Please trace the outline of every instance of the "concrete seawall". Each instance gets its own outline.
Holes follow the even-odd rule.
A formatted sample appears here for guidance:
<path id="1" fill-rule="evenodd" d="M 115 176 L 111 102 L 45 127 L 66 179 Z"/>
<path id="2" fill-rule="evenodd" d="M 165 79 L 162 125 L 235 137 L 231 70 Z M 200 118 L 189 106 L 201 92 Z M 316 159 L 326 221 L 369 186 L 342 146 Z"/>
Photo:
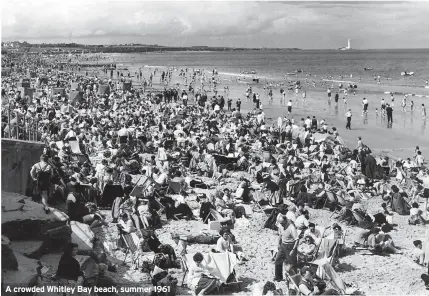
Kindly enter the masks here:
<path id="1" fill-rule="evenodd" d="M 2 174 L 1 178 L 2 182 L 2 191 L 5 191 L 17 193 L 25 195 L 30 176 L 29 173 L 32 166 L 39 161 L 44 149 L 45 145 L 41 143 L 24 141 L 9 139 L 1 139 L 2 147 Z"/>

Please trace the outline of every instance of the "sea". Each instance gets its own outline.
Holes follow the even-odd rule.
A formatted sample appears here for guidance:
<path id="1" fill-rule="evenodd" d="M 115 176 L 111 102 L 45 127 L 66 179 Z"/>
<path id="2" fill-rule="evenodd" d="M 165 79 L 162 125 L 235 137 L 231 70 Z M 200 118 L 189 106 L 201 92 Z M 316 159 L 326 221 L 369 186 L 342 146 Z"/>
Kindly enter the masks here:
<path id="1" fill-rule="evenodd" d="M 333 78 L 337 79 L 342 75 L 344 80 L 366 82 L 374 82 L 374 77 L 380 76 L 383 82 L 392 85 L 410 85 L 423 86 L 429 78 L 429 49 L 400 49 L 396 50 L 351 50 L 347 51 L 327 50 L 298 50 L 294 51 L 278 50 L 259 50 L 202 52 L 198 51 L 145 53 L 127 54 L 112 54 L 111 58 L 117 63 L 123 64 L 133 71 L 139 67 L 150 66 L 204 69 L 211 69 L 216 68 L 220 74 L 239 74 L 243 71 L 250 72 L 254 70 L 259 78 L 270 78 L 274 80 L 284 79 L 287 74 L 302 70 L 301 76 L 308 74 L 320 78 Z M 400 72 L 414 72 L 413 76 L 402 77 Z M 364 70 L 368 67 L 372 70 Z"/>

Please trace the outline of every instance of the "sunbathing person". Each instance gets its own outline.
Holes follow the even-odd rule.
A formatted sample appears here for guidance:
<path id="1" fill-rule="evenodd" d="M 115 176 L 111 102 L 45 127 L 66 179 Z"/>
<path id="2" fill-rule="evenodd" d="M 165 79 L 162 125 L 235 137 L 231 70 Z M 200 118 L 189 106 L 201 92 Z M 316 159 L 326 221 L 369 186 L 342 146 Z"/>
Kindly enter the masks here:
<path id="1" fill-rule="evenodd" d="M 423 245 L 421 240 L 414 240 L 413 243 L 415 247 L 412 251 L 412 253 L 411 253 L 413 261 L 420 265 L 424 266 L 426 265 L 425 258 L 425 253 L 422 249 L 422 247 Z"/>
<path id="2" fill-rule="evenodd" d="M 338 295 L 337 291 L 333 289 L 330 289 L 326 290 L 326 283 L 315 275 L 311 269 L 311 268 L 306 266 L 301 269 L 302 278 L 301 281 L 298 286 L 300 291 L 303 295 Z"/>
<path id="3" fill-rule="evenodd" d="M 219 232 L 220 237 L 219 238 L 217 241 L 216 247 L 216 251 L 219 252 L 234 252 L 234 248 L 232 240 L 229 234 L 231 233 L 227 230 L 228 229 L 222 228 L 221 229 Z"/>
<path id="4" fill-rule="evenodd" d="M 408 219 L 408 223 L 412 225 L 423 224 L 427 224 L 429 223 L 429 219 L 427 219 L 423 218 L 423 213 L 419 208 L 419 204 L 415 202 L 414 202 L 410 211 L 410 218 Z"/>
<path id="5" fill-rule="evenodd" d="M 304 237 L 307 236 L 311 236 L 313 239 L 316 245 L 319 245 L 323 237 L 323 235 L 316 227 L 314 223 L 309 223 L 309 227 L 304 233 Z"/>
<path id="6" fill-rule="evenodd" d="M 387 234 L 390 230 L 390 228 L 386 225 L 384 225 L 381 230 L 379 228 L 375 228 L 369 236 L 368 239 L 368 247 L 376 253 L 382 253 L 383 251 L 391 253 L 400 253 L 398 249 L 395 248 L 392 238 Z"/>
<path id="7" fill-rule="evenodd" d="M 299 243 L 297 250 L 298 258 L 298 262 L 308 262 L 313 260 L 314 254 L 317 247 L 314 240 L 312 236 L 308 235 L 306 235 L 303 240 Z"/>
<path id="8" fill-rule="evenodd" d="M 204 257 L 201 253 L 196 253 L 193 257 L 193 262 L 190 264 L 188 276 L 188 287 L 197 295 L 205 295 L 209 293 L 215 288 L 220 287 L 221 283 L 215 276 L 211 275 L 210 271 L 207 266 L 207 262 L 205 262 Z"/>
<path id="9" fill-rule="evenodd" d="M 395 185 L 394 184 L 391 188 L 393 192 L 392 200 L 391 204 L 392 210 L 393 211 L 401 215 L 408 215 L 410 212 L 409 205 L 401 194 L 399 188 Z"/>

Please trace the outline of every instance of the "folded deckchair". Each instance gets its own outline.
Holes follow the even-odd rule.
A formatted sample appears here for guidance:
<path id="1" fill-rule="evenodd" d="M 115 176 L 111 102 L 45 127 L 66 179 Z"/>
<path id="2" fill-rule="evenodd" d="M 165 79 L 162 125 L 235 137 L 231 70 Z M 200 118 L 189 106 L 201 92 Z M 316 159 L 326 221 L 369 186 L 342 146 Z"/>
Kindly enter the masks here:
<path id="1" fill-rule="evenodd" d="M 365 228 L 369 228 L 369 227 L 373 226 L 372 220 L 371 222 L 367 220 L 359 213 L 355 211 L 352 211 L 352 213 L 355 219 L 357 220 L 359 227 Z"/>

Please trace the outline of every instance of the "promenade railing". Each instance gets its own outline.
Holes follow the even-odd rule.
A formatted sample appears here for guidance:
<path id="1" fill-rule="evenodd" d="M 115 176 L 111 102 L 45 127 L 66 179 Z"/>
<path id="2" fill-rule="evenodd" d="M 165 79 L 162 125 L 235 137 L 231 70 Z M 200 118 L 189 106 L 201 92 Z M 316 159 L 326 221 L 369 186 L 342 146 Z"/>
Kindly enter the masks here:
<path id="1" fill-rule="evenodd" d="M 23 115 L 8 107 L 6 107 L 2 112 L 2 122 L 1 139 L 13 139 L 26 141 L 37 142 L 42 142 L 42 134 L 39 130 L 40 124 L 39 119 L 34 118 Z"/>

